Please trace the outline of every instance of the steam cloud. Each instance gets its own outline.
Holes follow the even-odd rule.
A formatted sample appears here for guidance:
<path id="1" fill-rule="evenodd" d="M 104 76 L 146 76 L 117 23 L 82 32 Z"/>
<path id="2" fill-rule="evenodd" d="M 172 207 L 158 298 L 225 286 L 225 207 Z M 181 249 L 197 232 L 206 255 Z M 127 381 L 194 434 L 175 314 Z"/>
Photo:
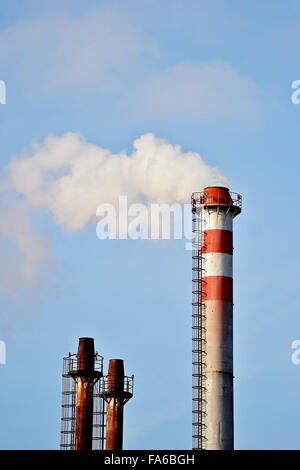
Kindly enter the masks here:
<path id="1" fill-rule="evenodd" d="M 147 205 L 151 203 L 179 204 L 188 203 L 191 192 L 202 188 L 207 185 L 228 185 L 228 181 L 218 170 L 206 164 L 199 154 L 190 152 L 183 152 L 180 146 L 174 146 L 150 134 L 143 135 L 134 141 L 132 154 L 128 155 L 124 152 L 114 154 L 109 150 L 87 143 L 82 136 L 72 133 L 59 137 L 50 135 L 40 144 L 34 144 L 31 152 L 20 156 L 14 156 L 4 171 L 0 184 L 1 197 L 0 210 L 0 252 L 2 260 L 0 270 L 0 291 L 13 295 L 17 292 L 24 293 L 24 287 L 36 287 L 39 283 L 42 270 L 52 266 L 51 254 L 46 239 L 34 232 L 31 222 L 32 209 L 45 209 L 49 211 L 60 226 L 69 231 L 79 230 L 95 219 L 96 209 L 102 203 L 110 203 L 118 205 L 119 195 L 127 195 L 129 203 L 143 203 Z"/>
<path id="2" fill-rule="evenodd" d="M 48 209 L 53 215 L 57 223 L 70 231 L 80 230 L 95 218 L 96 209 L 100 203 L 117 203 L 120 195 L 127 195 L 129 202 L 158 203 L 188 203 L 191 192 L 199 190 L 208 185 L 228 185 L 228 181 L 218 170 L 206 164 L 199 154 L 190 152 L 183 152 L 179 145 L 174 146 L 161 139 L 156 138 L 153 134 L 146 134 L 135 140 L 133 146 L 133 151 L 129 156 L 124 152 L 117 154 L 93 144 L 88 144 L 79 134 L 69 133 L 61 137 L 49 136 L 40 144 L 35 144 L 31 155 L 26 154 L 12 159 L 5 171 L 5 178 L 2 182 L 2 189 L 8 190 L 23 196 L 32 207 Z"/>
<path id="3" fill-rule="evenodd" d="M 46 240 L 32 230 L 30 215 L 30 208 L 24 200 L 19 200 L 9 201 L 5 198 L 1 200 L 0 209 L 0 235 L 1 239 L 0 250 L 1 261 L 0 270 L 0 289 L 13 294 L 21 287 L 27 285 L 34 286 L 38 284 L 41 266 L 51 266 L 51 257 Z M 14 247 L 18 248 L 17 252 Z"/>

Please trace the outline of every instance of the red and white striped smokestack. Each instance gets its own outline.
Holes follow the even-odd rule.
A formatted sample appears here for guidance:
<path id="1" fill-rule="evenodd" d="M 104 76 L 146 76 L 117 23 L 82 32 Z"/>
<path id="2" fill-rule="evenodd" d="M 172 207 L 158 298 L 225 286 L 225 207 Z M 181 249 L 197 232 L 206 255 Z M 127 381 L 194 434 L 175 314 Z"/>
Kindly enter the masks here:
<path id="1" fill-rule="evenodd" d="M 202 393 L 201 400 L 198 400 L 199 406 L 206 408 L 204 413 L 199 412 L 202 439 L 201 448 L 219 450 L 233 450 L 234 440 L 233 411 L 233 281 L 232 266 L 233 244 L 233 219 L 241 210 L 241 196 L 229 192 L 228 188 L 220 187 L 208 187 L 200 194 L 198 207 L 196 210 L 202 219 L 200 234 L 201 242 L 199 256 L 201 260 L 199 300 L 202 322 L 199 332 L 199 348 L 202 352 L 201 363 L 201 381 Z"/>

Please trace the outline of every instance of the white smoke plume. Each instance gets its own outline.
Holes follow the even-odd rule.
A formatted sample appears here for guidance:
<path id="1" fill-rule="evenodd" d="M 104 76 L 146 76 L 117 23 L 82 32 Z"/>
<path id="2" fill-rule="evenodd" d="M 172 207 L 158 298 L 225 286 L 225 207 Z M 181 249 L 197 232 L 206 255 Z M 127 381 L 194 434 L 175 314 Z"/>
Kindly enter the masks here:
<path id="1" fill-rule="evenodd" d="M 50 211 L 59 225 L 70 231 L 80 230 L 94 219 L 98 205 L 104 203 L 117 203 L 119 195 L 127 195 L 130 202 L 179 204 L 188 203 L 191 192 L 199 190 L 208 185 L 228 185 L 228 180 L 215 168 L 207 165 L 198 153 L 184 152 L 179 145 L 173 145 L 150 134 L 143 135 L 134 141 L 132 153 L 128 155 L 123 151 L 117 154 L 93 144 L 87 143 L 80 134 L 68 133 L 60 137 L 50 135 L 40 144 L 35 144 L 31 153 L 12 158 L 5 170 L 5 177 L 2 181 L 0 188 L 22 195 L 33 208 L 44 208 Z"/>
<path id="2" fill-rule="evenodd" d="M 30 213 L 30 208 L 27 202 L 19 199 L 15 200 L 6 197 L 2 197 L 0 205 L 0 254 L 1 258 L 0 271 L 0 290 L 13 294 L 21 288 L 25 286 L 35 287 L 39 283 L 40 271 L 41 266 L 51 266 L 51 257 L 47 242 L 42 236 L 35 233 L 32 228 Z"/>

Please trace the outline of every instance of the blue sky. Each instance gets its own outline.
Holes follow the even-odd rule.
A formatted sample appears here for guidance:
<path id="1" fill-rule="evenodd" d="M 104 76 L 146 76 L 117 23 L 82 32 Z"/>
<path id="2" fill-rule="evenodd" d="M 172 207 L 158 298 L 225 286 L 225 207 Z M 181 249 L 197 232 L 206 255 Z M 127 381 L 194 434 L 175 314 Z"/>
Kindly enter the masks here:
<path id="1" fill-rule="evenodd" d="M 299 256 L 294 247 L 298 237 L 299 138 L 300 107 L 291 103 L 292 81 L 299 79 L 300 7 L 297 1 L 148 1 L 24 1 L 0 2 L 0 77 L 7 85 L 7 104 L 0 106 L 1 188 L 7 177 L 6 168 L 13 156 L 30 152 L 33 141 L 43 142 L 50 133 L 59 137 L 69 132 L 82 134 L 87 142 L 118 153 L 124 150 L 130 155 L 134 140 L 149 132 L 187 151 L 198 152 L 209 166 L 216 167 L 230 180 L 232 190 L 243 195 L 243 212 L 235 221 L 234 294 L 235 444 L 238 449 L 294 449 L 298 447 L 300 367 L 291 363 L 291 343 L 300 337 L 299 304 Z M 37 207 L 39 200 L 28 205 L 23 195 L 16 194 L 18 209 L 0 224 L 1 279 L 0 298 L 1 306 L 0 339 L 7 343 L 7 365 L 0 365 L 0 421 L 0 448 L 5 449 L 55 449 L 59 446 L 62 356 L 76 350 L 78 336 L 94 336 L 98 350 L 106 359 L 124 357 L 126 373 L 135 375 L 135 396 L 125 407 L 125 449 L 187 449 L 191 447 L 191 255 L 185 248 L 185 241 L 98 240 L 93 222 L 78 230 L 68 231 L 47 207 Z M 15 230 L 23 231 L 27 251 L 20 252 L 20 239 L 15 236 Z M 2 192 L 1 213 L 6 210 L 7 194 Z"/>

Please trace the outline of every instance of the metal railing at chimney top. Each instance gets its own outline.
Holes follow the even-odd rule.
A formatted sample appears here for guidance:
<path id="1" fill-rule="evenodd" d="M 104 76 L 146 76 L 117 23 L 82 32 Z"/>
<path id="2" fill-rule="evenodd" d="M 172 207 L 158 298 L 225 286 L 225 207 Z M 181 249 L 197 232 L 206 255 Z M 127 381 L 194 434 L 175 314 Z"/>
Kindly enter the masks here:
<path id="1" fill-rule="evenodd" d="M 204 205 L 214 205 L 218 206 L 227 205 L 232 207 L 236 207 L 236 208 L 239 213 L 242 209 L 242 196 L 237 193 L 229 191 L 230 200 L 228 202 L 228 197 L 224 196 L 224 190 L 220 189 L 217 193 L 212 194 L 205 190 L 198 192 L 193 192 L 191 197 L 192 203 L 192 209 L 197 206 Z"/>

